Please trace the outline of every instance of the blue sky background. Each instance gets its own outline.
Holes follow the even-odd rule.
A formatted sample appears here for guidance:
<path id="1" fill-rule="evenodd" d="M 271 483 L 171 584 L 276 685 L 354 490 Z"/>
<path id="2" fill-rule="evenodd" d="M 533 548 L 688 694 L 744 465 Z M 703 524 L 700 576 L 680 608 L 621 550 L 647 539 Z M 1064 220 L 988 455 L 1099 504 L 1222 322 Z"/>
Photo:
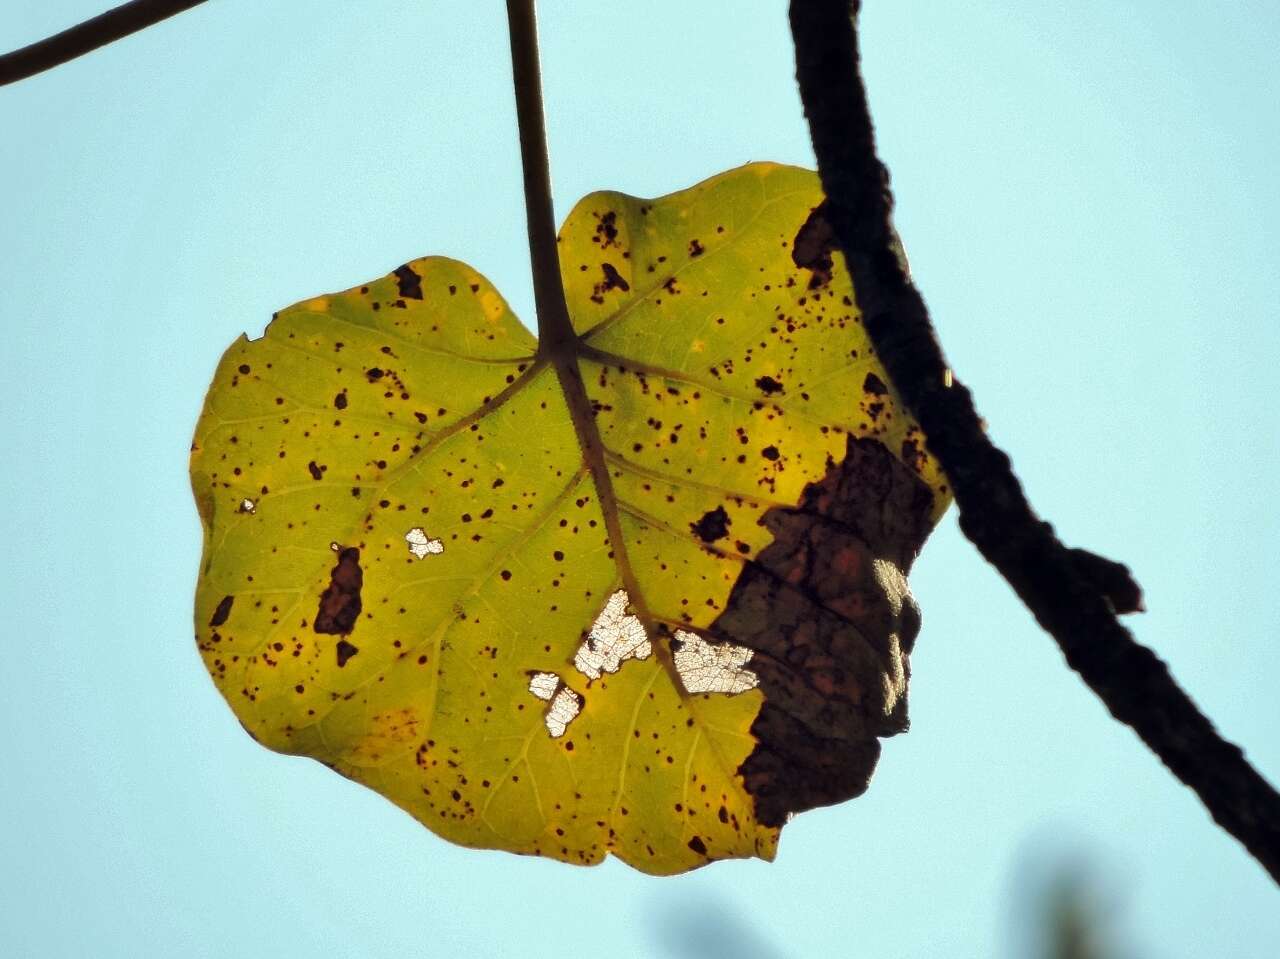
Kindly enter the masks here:
<path id="1" fill-rule="evenodd" d="M 1054 646 L 945 517 L 911 578 L 926 619 L 913 661 L 912 732 L 889 742 L 871 791 L 858 801 L 801 816 L 785 830 L 777 863 L 722 863 L 677 879 L 653 880 L 612 861 L 593 870 L 447 846 L 383 799 L 306 760 L 271 755 L 245 736 L 207 677 L 191 640 L 190 608 L 201 537 L 185 474 L 189 439 L 217 357 L 243 330 L 256 335 L 276 308 L 381 275 L 411 257 L 439 252 L 467 260 L 492 279 L 522 317 L 533 320 L 503 5 L 490 2 L 218 0 L 0 95 L 0 331 L 6 376 L 0 398 L 0 610 L 0 731 L 0 954 L 7 956 L 564 956 L 1029 956 L 1028 910 L 1056 868 L 1084 869 L 1124 956 L 1273 958 L 1280 949 L 1280 901 L 1274 884 L 1064 666 Z M 862 29 L 873 110 L 899 199 L 898 226 L 948 352 L 1039 508 L 1069 541 L 1131 563 L 1152 610 L 1131 625 L 1272 781 L 1280 779 L 1280 590 L 1276 589 L 1280 260 L 1280 7 L 1271 2 L 869 1 Z M 659 196 L 751 159 L 813 164 L 794 84 L 784 2 L 654 3 L 545 2 L 541 27 L 557 216 L 594 188 Z M 100 11 L 105 0 L 3 4 L 0 48 L 13 48 Z"/>

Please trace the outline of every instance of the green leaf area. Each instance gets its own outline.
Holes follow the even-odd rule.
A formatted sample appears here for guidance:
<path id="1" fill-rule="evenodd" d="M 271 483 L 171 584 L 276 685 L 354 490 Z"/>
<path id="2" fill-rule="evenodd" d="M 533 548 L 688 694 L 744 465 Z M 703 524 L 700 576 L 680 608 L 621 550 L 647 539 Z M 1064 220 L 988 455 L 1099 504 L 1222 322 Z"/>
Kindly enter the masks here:
<path id="1" fill-rule="evenodd" d="M 656 201 L 598 192 L 578 203 L 559 236 L 563 283 L 577 338 L 548 356 L 488 281 L 463 263 L 435 257 L 412 261 L 377 281 L 281 310 L 258 340 L 238 339 L 221 360 L 195 434 L 190 473 L 206 536 L 196 604 L 197 643 L 213 679 L 250 735 L 273 750 L 310 756 L 396 802 L 440 836 L 457 843 L 594 864 L 610 852 L 645 872 L 670 875 L 725 857 L 774 857 L 779 828 L 792 812 L 844 800 L 866 789 L 883 737 L 905 729 L 908 656 L 920 622 L 904 576 L 948 498 L 944 479 L 870 349 L 811 171 L 754 163 Z"/>

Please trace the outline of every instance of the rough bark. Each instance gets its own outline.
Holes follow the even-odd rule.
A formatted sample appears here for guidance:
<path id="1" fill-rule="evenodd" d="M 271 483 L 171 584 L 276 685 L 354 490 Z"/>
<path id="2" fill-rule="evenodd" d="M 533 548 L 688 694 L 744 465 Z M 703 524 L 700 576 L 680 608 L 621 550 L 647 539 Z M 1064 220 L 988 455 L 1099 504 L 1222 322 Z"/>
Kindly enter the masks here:
<path id="1" fill-rule="evenodd" d="M 1280 882 L 1280 796 L 1248 762 L 1239 747 L 1223 739 L 1171 676 L 1165 664 L 1118 622 L 1117 611 L 1141 608 L 1141 595 L 1125 567 L 1085 551 L 1067 549 L 1028 503 L 1007 456 L 990 441 L 968 391 L 948 368 L 923 300 L 906 270 L 891 221 L 892 199 L 887 170 L 878 159 L 860 63 L 856 22 L 859 0 L 792 0 L 790 12 L 800 90 L 828 203 L 827 213 L 851 273 L 866 327 L 901 398 L 925 430 L 929 447 L 952 482 L 962 531 L 1014 589 L 1043 628 L 1053 636 L 1069 663 L 1119 721 L 1129 724 L 1177 778 L 1194 790 L 1219 825 L 1237 838 L 1274 879 Z"/>

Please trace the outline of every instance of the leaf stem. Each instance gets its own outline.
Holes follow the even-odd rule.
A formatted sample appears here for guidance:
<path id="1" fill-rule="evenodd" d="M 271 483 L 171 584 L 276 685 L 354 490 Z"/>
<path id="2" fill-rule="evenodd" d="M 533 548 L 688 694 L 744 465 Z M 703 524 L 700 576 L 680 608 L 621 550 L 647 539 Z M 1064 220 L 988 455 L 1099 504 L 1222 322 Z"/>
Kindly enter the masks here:
<path id="1" fill-rule="evenodd" d="M 0 86 L 16 82 L 53 68 L 200 4 L 205 0 L 132 0 L 52 36 L 0 56 Z"/>
<path id="2" fill-rule="evenodd" d="M 800 91 L 828 204 L 828 215 L 850 272 L 867 331 L 901 398 L 925 431 L 928 446 L 952 483 L 962 531 L 1002 575 L 1062 651 L 1067 661 L 1119 721 L 1128 724 L 1176 777 L 1195 791 L 1216 822 L 1239 841 L 1275 880 L 1280 881 L 1280 795 L 1248 762 L 1239 747 L 1221 737 L 1152 651 L 1139 643 L 1117 619 L 1117 609 L 1141 609 L 1141 594 L 1123 566 L 1082 551 L 1068 550 L 1029 505 L 1007 455 L 992 444 L 967 389 L 950 373 L 922 297 L 894 252 L 889 175 L 878 157 L 859 57 L 857 25 L 858 0 L 792 0 L 790 13 Z"/>
<path id="3" fill-rule="evenodd" d="M 532 268 L 539 339 L 539 355 L 546 358 L 561 353 L 575 338 L 565 300 L 561 278 L 554 218 L 542 97 L 534 0 L 508 0 L 507 4 L 517 113 L 526 205 L 528 237 Z"/>
<path id="4" fill-rule="evenodd" d="M 584 462 L 596 489 L 612 558 L 616 564 L 622 584 L 638 617 L 651 629 L 654 622 L 629 557 L 621 522 L 621 512 L 606 459 L 606 452 L 578 361 L 584 344 L 573 329 L 562 284 L 551 196 L 549 166 L 542 101 L 534 0 L 507 0 L 516 99 L 539 338 L 538 358 L 553 364 L 582 451 Z M 658 642 L 653 649 L 679 690 L 683 690 L 669 648 Z"/>

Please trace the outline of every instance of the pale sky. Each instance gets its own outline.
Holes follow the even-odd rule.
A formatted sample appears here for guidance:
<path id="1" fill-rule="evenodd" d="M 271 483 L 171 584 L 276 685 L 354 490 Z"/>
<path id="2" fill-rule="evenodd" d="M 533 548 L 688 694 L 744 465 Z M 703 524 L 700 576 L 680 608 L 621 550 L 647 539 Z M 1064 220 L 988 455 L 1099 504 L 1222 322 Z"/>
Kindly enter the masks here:
<path id="1" fill-rule="evenodd" d="M 653 880 L 613 861 L 594 869 L 451 847 L 383 799 L 309 761 L 270 754 L 247 738 L 206 675 L 190 636 L 200 531 L 186 476 L 187 449 L 208 381 L 225 346 L 292 302 L 378 277 L 412 257 L 440 253 L 468 261 L 493 281 L 524 319 L 534 318 L 502 3 L 215 1 L 0 95 L 0 325 L 8 374 L 0 419 L 0 530 L 9 558 L 0 581 L 0 728 L 7 730 L 0 822 L 0 955 L 20 957 L 480 955 L 1011 957 L 1028 955 L 1026 915 L 1049 873 L 1078 865 L 1094 878 L 1123 956 L 1272 958 L 1280 947 L 1276 885 L 1067 670 L 1051 642 L 945 516 L 911 577 L 925 619 L 912 664 L 912 731 L 890 741 L 864 798 L 800 816 L 783 831 L 777 862 L 722 862 L 683 877 Z M 898 197 L 898 227 L 950 359 L 1041 510 L 1067 540 L 1131 564 L 1151 610 L 1130 625 L 1272 781 L 1280 780 L 1280 593 L 1274 587 L 1280 428 L 1275 396 L 1280 290 L 1280 6 L 1258 2 L 868 2 L 862 31 L 873 110 Z M 660 196 L 752 159 L 812 165 L 781 2 L 606 4 L 547 0 L 541 26 L 557 217 L 596 188 Z M 0 48 L 10 49 L 101 11 L 107 0 L 42 0 L 0 10 Z"/>

